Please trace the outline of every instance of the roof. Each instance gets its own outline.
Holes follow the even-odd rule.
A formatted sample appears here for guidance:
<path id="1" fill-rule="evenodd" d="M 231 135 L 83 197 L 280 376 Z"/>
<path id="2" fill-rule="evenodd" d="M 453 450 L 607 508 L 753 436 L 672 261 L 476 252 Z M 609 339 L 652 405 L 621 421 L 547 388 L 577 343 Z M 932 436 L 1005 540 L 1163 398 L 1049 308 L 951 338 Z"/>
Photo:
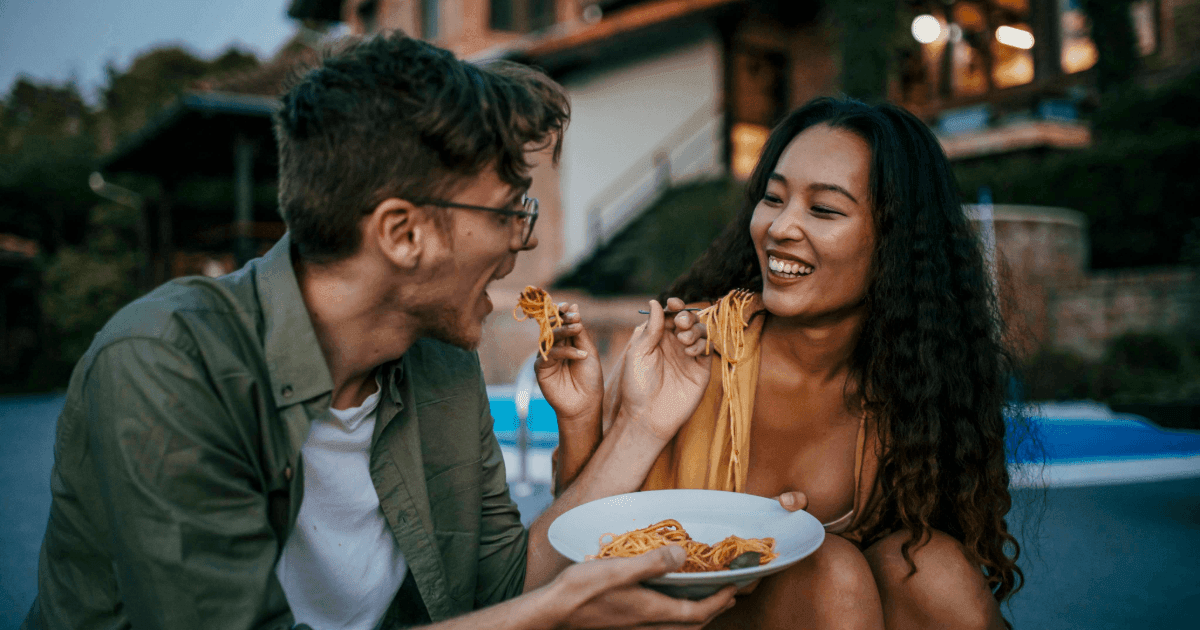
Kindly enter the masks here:
<path id="1" fill-rule="evenodd" d="M 547 30 L 479 53 L 469 59 L 475 62 L 504 58 L 534 64 L 551 73 L 607 57 L 614 51 L 638 49 L 658 43 L 682 22 L 701 19 L 719 11 L 744 4 L 747 0 L 652 0 L 635 4 L 615 2 L 608 3 L 616 8 L 612 13 L 604 13 L 602 20 L 589 24 L 580 21 L 562 22 Z"/>
<path id="2" fill-rule="evenodd" d="M 178 179 L 191 175 L 230 176 L 234 171 L 234 143 L 239 134 L 258 145 L 259 159 L 255 159 L 255 178 L 274 179 L 276 172 L 274 142 L 271 117 L 280 107 L 279 99 L 257 95 L 194 91 L 185 93 L 141 129 L 101 160 L 101 170 L 108 172 L 134 172 Z"/>
<path id="3" fill-rule="evenodd" d="M 300 20 L 307 19 L 332 22 L 341 21 L 341 11 L 343 0 L 292 0 L 286 13 L 289 17 Z"/>

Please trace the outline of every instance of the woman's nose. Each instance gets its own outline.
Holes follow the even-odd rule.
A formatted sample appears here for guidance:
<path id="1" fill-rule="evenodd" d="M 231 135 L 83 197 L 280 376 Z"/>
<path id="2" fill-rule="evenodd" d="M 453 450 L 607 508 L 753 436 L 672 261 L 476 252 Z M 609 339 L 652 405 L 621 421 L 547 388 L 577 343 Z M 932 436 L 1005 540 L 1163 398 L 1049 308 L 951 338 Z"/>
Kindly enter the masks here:
<path id="1" fill-rule="evenodd" d="M 768 230 L 768 235 L 775 240 L 800 240 L 804 238 L 804 232 L 800 220 L 801 216 L 802 204 L 796 203 L 791 203 L 782 210 L 772 222 Z"/>

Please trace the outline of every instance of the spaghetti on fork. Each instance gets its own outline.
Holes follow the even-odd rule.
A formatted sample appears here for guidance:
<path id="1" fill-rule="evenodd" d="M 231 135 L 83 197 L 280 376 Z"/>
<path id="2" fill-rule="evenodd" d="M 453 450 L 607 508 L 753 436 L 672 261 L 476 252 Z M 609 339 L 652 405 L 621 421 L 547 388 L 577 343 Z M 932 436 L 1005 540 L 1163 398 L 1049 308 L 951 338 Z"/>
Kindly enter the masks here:
<path id="1" fill-rule="evenodd" d="M 539 352 L 543 360 L 547 360 L 549 351 L 554 342 L 553 328 L 562 326 L 563 320 L 557 306 L 546 291 L 540 288 L 528 285 L 519 296 L 517 306 L 513 312 L 513 316 L 516 321 L 523 321 L 527 318 L 535 320 L 539 327 Z"/>

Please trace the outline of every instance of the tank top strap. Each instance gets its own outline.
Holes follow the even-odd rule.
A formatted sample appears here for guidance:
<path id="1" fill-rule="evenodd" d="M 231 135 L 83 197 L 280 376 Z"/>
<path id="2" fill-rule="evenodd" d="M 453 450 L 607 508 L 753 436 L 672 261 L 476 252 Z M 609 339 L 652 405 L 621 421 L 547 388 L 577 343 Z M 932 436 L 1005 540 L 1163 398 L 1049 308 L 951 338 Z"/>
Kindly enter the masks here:
<path id="1" fill-rule="evenodd" d="M 858 505 L 865 448 L 865 413 L 860 420 L 857 436 L 857 440 L 855 462 L 855 479 L 853 505 L 855 509 Z"/>
<path id="2" fill-rule="evenodd" d="M 854 474 L 854 494 L 850 511 L 836 520 L 823 524 L 824 529 L 829 533 L 840 534 L 848 530 L 855 517 L 857 505 L 858 506 L 865 446 L 865 415 L 860 421 L 856 442 Z"/>

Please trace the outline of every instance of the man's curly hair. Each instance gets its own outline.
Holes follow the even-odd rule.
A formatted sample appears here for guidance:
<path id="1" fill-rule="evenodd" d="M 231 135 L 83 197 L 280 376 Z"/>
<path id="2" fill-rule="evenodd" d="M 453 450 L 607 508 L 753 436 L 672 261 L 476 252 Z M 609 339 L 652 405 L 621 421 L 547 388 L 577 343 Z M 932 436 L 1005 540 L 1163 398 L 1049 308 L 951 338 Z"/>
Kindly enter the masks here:
<path id="1" fill-rule="evenodd" d="M 397 33 L 345 41 L 313 68 L 293 80 L 274 119 L 280 162 L 279 199 L 281 212 L 301 256 L 314 264 L 333 262 L 354 254 L 360 246 L 359 222 L 386 198 L 437 197 L 488 168 L 495 168 L 501 180 L 519 190 L 530 185 L 528 152 L 551 148 L 556 162 L 569 116 L 569 102 L 561 87 L 541 72 L 513 62 L 495 62 L 482 67 L 456 59 L 450 52 Z"/>
<path id="2" fill-rule="evenodd" d="M 819 98 L 790 114 L 773 130 L 746 188 L 746 196 L 737 216 L 710 248 L 664 294 L 689 302 L 712 301 L 739 287 L 762 287 L 763 277 L 749 229 L 754 210 L 766 191 L 768 179 L 785 147 L 804 130 L 819 124 L 856 133 L 872 148 L 870 187 L 877 238 L 866 301 L 867 313 L 852 357 L 859 402 L 875 418 L 882 446 L 878 494 L 872 501 L 873 518 L 865 524 L 864 546 L 896 531 L 907 530 L 911 536 L 901 549 L 912 570 L 916 570 L 909 552 L 935 528 L 962 542 L 971 560 L 981 567 L 997 600 L 1003 601 L 1019 589 L 1024 578 L 1016 562 L 1020 547 L 1004 520 L 1011 506 L 1006 455 L 1006 392 L 1016 364 L 1003 342 L 1003 328 L 990 271 L 977 236 L 963 210 L 950 164 L 935 137 L 919 119 L 895 105 L 872 106 L 850 99 Z"/>

